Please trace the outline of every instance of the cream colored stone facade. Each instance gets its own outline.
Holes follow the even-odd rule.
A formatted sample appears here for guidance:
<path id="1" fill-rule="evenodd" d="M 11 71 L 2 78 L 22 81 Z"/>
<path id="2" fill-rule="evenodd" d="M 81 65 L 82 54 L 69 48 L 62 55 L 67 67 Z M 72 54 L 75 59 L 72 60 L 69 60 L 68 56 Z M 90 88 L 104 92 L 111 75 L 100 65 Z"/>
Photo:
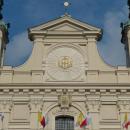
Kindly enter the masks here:
<path id="1" fill-rule="evenodd" d="M 29 29 L 29 38 L 32 42 L 34 47 L 30 58 L 22 65 L 18 67 L 4 66 L 0 67 L 0 112 L 4 113 L 4 118 L 3 122 L 0 122 L 0 128 L 6 130 L 37 130 L 42 129 L 37 120 L 37 115 L 39 111 L 41 111 L 48 114 L 49 121 L 44 130 L 55 130 L 55 118 L 60 115 L 69 115 L 73 117 L 75 124 L 81 111 L 85 116 L 88 111 L 92 119 L 92 123 L 85 128 L 79 128 L 78 126 L 74 125 L 74 130 L 121 130 L 124 119 L 124 115 L 127 111 L 130 115 L 130 69 L 124 66 L 114 67 L 106 64 L 100 56 L 97 49 L 97 41 L 101 40 L 102 34 L 101 29 L 92 26 L 74 19 L 67 15 L 53 21 Z"/>

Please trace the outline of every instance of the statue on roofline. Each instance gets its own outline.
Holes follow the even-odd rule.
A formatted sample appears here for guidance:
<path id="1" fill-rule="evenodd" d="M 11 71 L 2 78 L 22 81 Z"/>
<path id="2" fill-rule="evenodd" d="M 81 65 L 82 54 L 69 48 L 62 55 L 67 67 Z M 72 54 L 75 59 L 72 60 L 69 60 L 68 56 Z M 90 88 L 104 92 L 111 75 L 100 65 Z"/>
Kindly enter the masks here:
<path id="1" fill-rule="evenodd" d="M 3 0 L 0 0 L 0 20 L 3 18 L 2 13 L 1 14 L 3 4 Z"/>
<path id="2" fill-rule="evenodd" d="M 129 9 L 129 20 L 130 18 L 130 0 L 128 0 L 127 5 L 128 3 Z"/>
<path id="3" fill-rule="evenodd" d="M 128 0 L 128 6 L 130 6 L 130 0 Z"/>

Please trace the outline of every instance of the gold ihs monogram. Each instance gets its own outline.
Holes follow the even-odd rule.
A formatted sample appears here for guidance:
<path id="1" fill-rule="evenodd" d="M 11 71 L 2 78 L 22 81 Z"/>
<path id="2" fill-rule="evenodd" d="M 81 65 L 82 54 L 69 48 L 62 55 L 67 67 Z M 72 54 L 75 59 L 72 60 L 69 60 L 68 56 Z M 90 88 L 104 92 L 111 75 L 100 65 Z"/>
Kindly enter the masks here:
<path id="1" fill-rule="evenodd" d="M 58 66 L 63 69 L 67 69 L 71 67 L 72 67 L 72 59 L 70 57 L 66 56 L 62 57 L 58 62 Z"/>

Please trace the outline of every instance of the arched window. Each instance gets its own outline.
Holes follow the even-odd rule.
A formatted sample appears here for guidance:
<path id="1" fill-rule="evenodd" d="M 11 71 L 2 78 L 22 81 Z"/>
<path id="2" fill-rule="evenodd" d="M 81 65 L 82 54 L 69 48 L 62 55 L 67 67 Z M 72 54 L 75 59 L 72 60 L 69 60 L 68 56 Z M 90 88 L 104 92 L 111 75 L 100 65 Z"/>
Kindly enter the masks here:
<path id="1" fill-rule="evenodd" d="M 74 130 L 74 117 L 68 116 L 59 116 L 55 118 L 55 125 L 56 129 L 54 130 Z"/>

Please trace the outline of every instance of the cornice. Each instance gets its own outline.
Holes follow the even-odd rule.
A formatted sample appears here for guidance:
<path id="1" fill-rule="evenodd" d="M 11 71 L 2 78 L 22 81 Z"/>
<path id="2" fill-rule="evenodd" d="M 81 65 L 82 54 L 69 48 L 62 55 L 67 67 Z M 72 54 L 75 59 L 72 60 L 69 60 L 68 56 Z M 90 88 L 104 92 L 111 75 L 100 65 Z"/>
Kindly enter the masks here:
<path id="1" fill-rule="evenodd" d="M 88 87 L 86 86 L 95 87 L 97 86 L 98 88 L 99 86 L 102 87 L 106 86 L 107 88 L 108 86 L 113 87 L 114 85 L 114 89 L 116 87 L 123 87 L 121 86 L 126 87 L 130 87 L 130 83 L 92 83 L 82 82 L 78 81 L 80 82 L 51 82 L 37 83 L 0 83 L 0 86 L 15 86 L 13 87 L 18 86 L 26 86 L 24 85 L 29 86 L 40 86 L 38 87 L 43 86 L 62 86 L 60 87 L 64 86 L 62 87 L 67 86 L 73 86 L 71 87 L 75 86 L 75 87 L 77 86 L 86 87 L 84 86 Z"/>
<path id="2" fill-rule="evenodd" d="M 16 92 L 25 93 L 37 93 L 41 92 L 42 93 L 47 93 L 56 92 L 58 93 L 63 91 L 65 87 L 69 92 L 73 93 L 74 92 L 78 92 L 78 94 L 86 93 L 90 94 L 90 93 L 94 94 L 98 94 L 102 93 L 107 94 L 112 93 L 110 94 L 123 93 L 130 94 L 130 83 L 128 84 L 96 84 L 80 83 L 40 83 L 42 84 L 38 83 L 7 83 L 8 84 L 1 83 L 0 86 L 0 93 L 4 93 L 2 92 L 9 93 L 18 93 Z"/>

